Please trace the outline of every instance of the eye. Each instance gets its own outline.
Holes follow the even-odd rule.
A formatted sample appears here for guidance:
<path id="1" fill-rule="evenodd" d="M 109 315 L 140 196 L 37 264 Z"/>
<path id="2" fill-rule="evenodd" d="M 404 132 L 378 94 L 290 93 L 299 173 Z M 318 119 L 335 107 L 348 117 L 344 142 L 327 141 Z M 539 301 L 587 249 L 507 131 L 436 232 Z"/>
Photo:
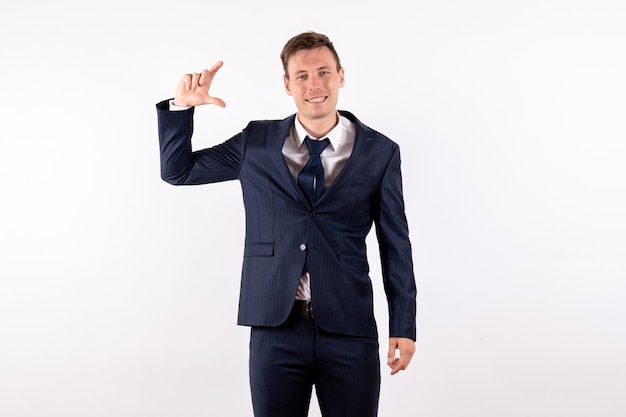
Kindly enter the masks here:
<path id="1" fill-rule="evenodd" d="M 295 78 L 298 80 L 304 80 L 306 77 L 306 75 L 302 74 L 300 75 L 299 75 Z"/>

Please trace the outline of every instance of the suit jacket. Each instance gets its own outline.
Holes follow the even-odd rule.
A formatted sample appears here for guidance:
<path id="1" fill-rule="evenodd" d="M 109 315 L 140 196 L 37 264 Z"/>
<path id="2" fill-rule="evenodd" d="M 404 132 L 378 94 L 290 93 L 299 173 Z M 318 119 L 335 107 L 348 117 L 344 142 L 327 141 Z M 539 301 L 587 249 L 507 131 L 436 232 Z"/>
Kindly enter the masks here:
<path id="1" fill-rule="evenodd" d="M 283 120 L 250 122 L 245 129 L 228 140 L 214 147 L 192 152 L 193 110 L 168 112 L 168 101 L 157 103 L 162 179 L 173 185 L 201 184 L 238 179 L 241 184 L 246 216 L 246 230 L 238 318 L 238 324 L 254 326 L 277 326 L 284 322 L 290 313 L 301 275 L 306 267 L 311 276 L 312 306 L 318 326 L 330 332 L 367 337 L 378 337 L 373 308 L 373 296 L 366 247 L 366 237 L 375 223 L 382 266 L 382 277 L 388 303 L 390 337 L 406 337 L 416 340 L 416 293 L 411 250 L 403 199 L 399 147 L 390 139 L 366 126 L 349 112 L 339 112 L 357 125 L 353 153 L 339 175 L 314 204 L 310 205 L 291 174 L 282 155 L 282 147 L 294 123 L 295 114 Z"/>

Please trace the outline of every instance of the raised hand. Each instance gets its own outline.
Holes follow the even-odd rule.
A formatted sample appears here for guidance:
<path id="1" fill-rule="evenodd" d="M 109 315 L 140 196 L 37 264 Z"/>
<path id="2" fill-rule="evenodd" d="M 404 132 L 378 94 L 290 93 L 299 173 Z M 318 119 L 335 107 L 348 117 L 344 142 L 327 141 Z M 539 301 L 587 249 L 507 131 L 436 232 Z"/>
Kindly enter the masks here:
<path id="1" fill-rule="evenodd" d="M 219 61 L 208 70 L 204 69 L 201 73 L 185 74 L 177 85 L 173 104 L 177 106 L 189 107 L 207 104 L 214 104 L 225 108 L 225 102 L 219 98 L 210 96 L 209 89 L 213 79 L 218 70 L 222 67 L 223 62 Z"/>

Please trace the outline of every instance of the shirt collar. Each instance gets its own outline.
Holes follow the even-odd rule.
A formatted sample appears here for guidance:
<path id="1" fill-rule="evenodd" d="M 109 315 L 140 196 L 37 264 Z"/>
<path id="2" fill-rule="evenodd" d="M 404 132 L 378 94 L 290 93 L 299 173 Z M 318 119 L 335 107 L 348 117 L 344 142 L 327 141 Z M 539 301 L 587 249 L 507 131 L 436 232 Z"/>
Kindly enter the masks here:
<path id="1" fill-rule="evenodd" d="M 344 136 L 344 132 L 345 128 L 344 124 L 350 122 L 342 116 L 337 112 L 338 122 L 336 126 L 323 138 L 315 138 L 308 134 L 304 127 L 301 123 L 296 114 L 294 125 L 294 132 L 295 130 L 294 138 L 296 142 L 296 145 L 300 148 L 304 142 L 304 140 L 307 135 L 313 139 L 319 140 L 320 139 L 328 138 L 330 143 L 329 145 L 333 150 L 338 148 L 340 145 Z"/>

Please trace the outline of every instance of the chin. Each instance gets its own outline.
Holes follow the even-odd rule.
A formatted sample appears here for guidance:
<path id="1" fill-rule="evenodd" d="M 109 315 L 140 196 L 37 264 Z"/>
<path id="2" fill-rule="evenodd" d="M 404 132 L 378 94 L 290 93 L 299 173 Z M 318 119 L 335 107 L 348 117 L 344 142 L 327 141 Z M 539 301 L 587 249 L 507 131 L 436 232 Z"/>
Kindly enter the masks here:
<path id="1" fill-rule="evenodd" d="M 310 119 L 322 119 L 329 116 L 329 114 L 335 113 L 334 112 L 334 110 L 329 110 L 331 109 L 325 110 L 321 110 L 321 109 L 317 111 L 310 111 L 306 113 Z"/>

